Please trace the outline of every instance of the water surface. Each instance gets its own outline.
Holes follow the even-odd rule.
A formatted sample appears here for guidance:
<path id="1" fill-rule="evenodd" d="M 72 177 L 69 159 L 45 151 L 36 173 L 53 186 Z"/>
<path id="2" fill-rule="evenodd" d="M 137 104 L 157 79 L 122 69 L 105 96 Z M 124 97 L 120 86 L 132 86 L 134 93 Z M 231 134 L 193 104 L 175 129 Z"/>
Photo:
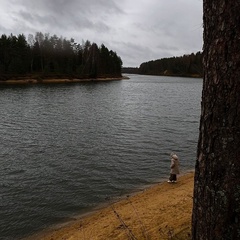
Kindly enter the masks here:
<path id="1" fill-rule="evenodd" d="M 167 177 L 169 173 L 169 155 L 173 150 L 180 156 L 182 173 L 194 168 L 199 125 L 202 84 L 202 79 L 130 75 L 130 80 L 73 84 L 43 85 L 14 86 L 0 87 L 0 109 L 1 113 L 0 132 L 0 159 L 1 163 L 0 172 L 0 235 L 4 240 L 17 239 L 63 221 L 76 214 L 81 214 L 106 201 L 105 199 L 123 195 Z"/>

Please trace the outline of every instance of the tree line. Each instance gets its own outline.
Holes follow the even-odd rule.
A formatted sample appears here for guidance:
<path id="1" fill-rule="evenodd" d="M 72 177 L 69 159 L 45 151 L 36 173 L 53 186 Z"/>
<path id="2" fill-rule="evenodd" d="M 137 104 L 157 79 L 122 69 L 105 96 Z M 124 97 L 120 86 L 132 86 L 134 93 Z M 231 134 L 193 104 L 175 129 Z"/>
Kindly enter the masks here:
<path id="1" fill-rule="evenodd" d="M 202 53 L 200 52 L 195 53 L 197 54 L 192 53 L 189 55 L 185 55 L 178 57 L 165 58 L 142 63 L 139 68 L 125 68 L 124 67 L 123 72 L 147 75 L 161 75 L 176 76 L 197 77 L 202 77 L 203 72 L 202 61 Z"/>
<path id="2" fill-rule="evenodd" d="M 69 40 L 65 38 L 56 35 L 44 34 L 38 31 L 35 35 L 29 34 L 27 40 L 24 34 L 20 34 L 16 36 L 12 34 L 8 36 L 4 34 L 0 36 L 0 77 L 3 81 L 15 76 L 27 75 L 49 77 L 54 76 L 63 77 L 86 78 L 109 77 L 117 77 L 121 76 L 122 61 L 115 51 L 110 50 L 103 44 L 99 47 L 96 43 L 92 43 L 88 40 L 80 44 L 75 42 L 73 38 Z"/>

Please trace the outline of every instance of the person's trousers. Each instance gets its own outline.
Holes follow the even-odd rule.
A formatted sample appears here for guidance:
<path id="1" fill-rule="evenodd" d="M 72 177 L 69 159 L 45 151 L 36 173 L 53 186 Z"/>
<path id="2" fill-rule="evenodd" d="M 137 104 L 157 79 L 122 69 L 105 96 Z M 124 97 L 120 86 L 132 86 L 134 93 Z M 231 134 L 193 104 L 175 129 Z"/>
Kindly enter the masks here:
<path id="1" fill-rule="evenodd" d="M 172 181 L 176 181 L 177 179 L 177 178 L 176 174 L 170 174 L 169 180 Z"/>

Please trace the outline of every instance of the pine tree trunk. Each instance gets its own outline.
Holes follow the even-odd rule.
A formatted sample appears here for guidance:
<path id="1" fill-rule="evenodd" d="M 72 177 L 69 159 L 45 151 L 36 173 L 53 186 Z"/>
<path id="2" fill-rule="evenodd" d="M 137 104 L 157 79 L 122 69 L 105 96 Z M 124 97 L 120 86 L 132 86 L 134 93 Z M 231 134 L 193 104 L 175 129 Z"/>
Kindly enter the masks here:
<path id="1" fill-rule="evenodd" d="M 204 43 L 203 56 L 204 75 L 200 129 L 195 176 L 192 224 L 192 240 L 215 240 L 240 239 L 240 0 L 203 0 L 204 13 L 203 17 L 204 29 Z"/>

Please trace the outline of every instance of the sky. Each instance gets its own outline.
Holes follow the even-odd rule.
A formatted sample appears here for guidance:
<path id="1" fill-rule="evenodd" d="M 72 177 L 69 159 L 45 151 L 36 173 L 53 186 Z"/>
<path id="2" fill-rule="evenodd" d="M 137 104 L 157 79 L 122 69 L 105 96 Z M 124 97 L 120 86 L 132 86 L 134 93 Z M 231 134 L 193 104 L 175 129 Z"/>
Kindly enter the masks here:
<path id="1" fill-rule="evenodd" d="M 202 0 L 0 0 L 0 34 L 12 35 L 24 34 L 27 38 L 29 34 L 35 35 L 36 32 L 47 33 L 68 39 L 74 38 L 75 42 L 82 44 L 86 39 L 99 45 L 104 44 L 109 50 L 113 50 L 121 57 L 124 67 L 139 67 L 141 63 L 158 59 L 175 56 L 180 56 L 201 51 L 203 42 L 202 37 Z"/>

